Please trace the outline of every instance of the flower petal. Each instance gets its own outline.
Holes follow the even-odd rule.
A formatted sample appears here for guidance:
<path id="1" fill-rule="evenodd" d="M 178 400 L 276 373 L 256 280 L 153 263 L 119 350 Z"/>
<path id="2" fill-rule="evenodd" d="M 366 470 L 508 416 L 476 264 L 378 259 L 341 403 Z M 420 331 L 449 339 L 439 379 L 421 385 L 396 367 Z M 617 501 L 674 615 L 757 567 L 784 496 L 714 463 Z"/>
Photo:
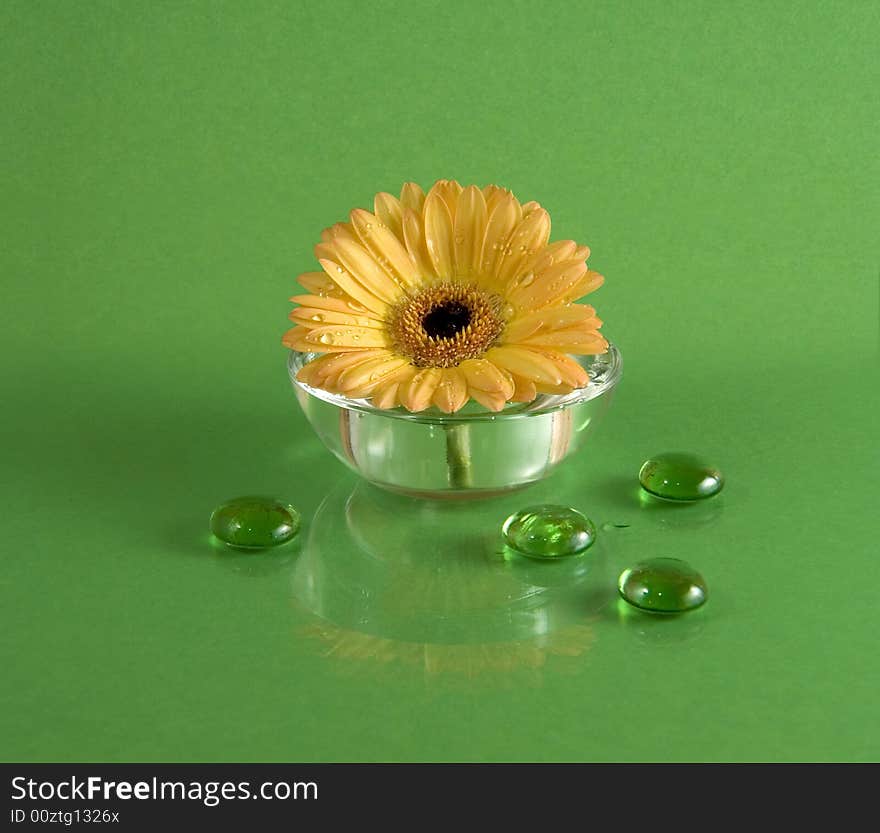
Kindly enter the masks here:
<path id="1" fill-rule="evenodd" d="M 366 382 L 362 385 L 347 392 L 347 395 L 362 398 L 371 398 L 380 390 L 392 384 L 399 385 L 413 377 L 415 369 L 404 359 L 404 364 L 398 366 L 383 373 L 375 379 Z"/>
<path id="2" fill-rule="evenodd" d="M 454 272 L 453 241 L 453 221 L 447 205 L 437 192 L 432 191 L 426 199 L 424 209 L 424 233 L 427 251 L 436 274 L 440 277 L 446 279 L 452 279 Z"/>
<path id="3" fill-rule="evenodd" d="M 520 204 L 511 194 L 504 192 L 497 198 L 497 202 L 488 217 L 486 232 L 482 248 L 480 272 L 487 276 L 495 277 L 496 272 L 496 266 L 502 255 L 503 249 L 507 239 L 520 221 L 522 217 Z"/>
<path id="4" fill-rule="evenodd" d="M 561 240 L 549 244 L 545 247 L 532 266 L 532 272 L 539 273 L 553 264 L 562 260 L 578 259 L 574 257 L 577 250 L 575 242 L 571 240 Z"/>
<path id="5" fill-rule="evenodd" d="M 389 228 L 383 225 L 376 216 L 362 209 L 356 209 L 351 212 L 351 221 L 366 251 L 368 251 L 379 267 L 389 275 L 398 287 L 415 285 L 419 283 L 419 276 L 415 266 L 405 247 Z"/>
<path id="6" fill-rule="evenodd" d="M 314 246 L 313 251 L 319 262 L 323 259 L 334 260 L 338 259 L 338 255 L 333 245 L 333 240 L 327 240 L 319 243 Z"/>
<path id="7" fill-rule="evenodd" d="M 429 406 L 441 378 L 440 368 L 427 368 L 417 372 L 408 382 L 402 384 L 400 392 L 401 403 L 411 412 L 418 412 L 424 410 Z"/>
<path id="8" fill-rule="evenodd" d="M 337 285 L 331 280 L 325 272 L 307 272 L 300 274 L 297 278 L 297 282 L 309 292 L 322 297 L 332 297 L 334 293 L 338 295 L 342 293 Z"/>
<path id="9" fill-rule="evenodd" d="M 309 295 L 293 295 L 289 300 L 300 305 L 315 308 L 319 310 L 326 310 L 364 315 L 378 321 L 383 319 L 378 318 L 365 307 L 345 296 L 341 297 L 336 297 Z"/>
<path id="10" fill-rule="evenodd" d="M 463 190 L 462 186 L 455 180 L 438 180 L 429 191 L 428 198 L 433 194 L 438 195 L 446 204 L 449 210 L 450 215 L 453 219 L 457 212 L 457 206 L 459 197 Z"/>
<path id="11" fill-rule="evenodd" d="M 352 311 L 347 307 L 347 303 L 342 297 L 333 297 L 308 294 L 290 296 L 289 300 L 303 306 L 314 307 L 329 310 L 333 310 L 341 312 L 346 311 Z M 329 280 L 325 274 L 325 279 Z"/>
<path id="12" fill-rule="evenodd" d="M 399 382 L 391 382 L 377 387 L 372 394 L 371 401 L 374 407 L 381 409 L 389 409 L 395 407 L 397 403 L 397 394 L 399 386 Z"/>
<path id="13" fill-rule="evenodd" d="M 476 388 L 470 387 L 469 392 L 470 396 L 481 405 L 494 412 L 502 411 L 507 401 L 503 394 L 499 393 L 492 393 Z"/>
<path id="14" fill-rule="evenodd" d="M 343 238 L 353 243 L 357 243 L 358 239 L 357 235 L 352 227 L 349 223 L 340 222 L 333 225 L 324 231 L 321 237 L 321 242 L 326 243 L 332 243 Z"/>
<path id="15" fill-rule="evenodd" d="M 377 314 L 384 315 L 388 305 L 360 283 L 338 263 L 332 259 L 321 258 L 320 262 L 325 271 L 339 288 L 356 302 Z"/>
<path id="16" fill-rule="evenodd" d="M 363 349 L 377 347 L 387 347 L 391 345 L 384 330 L 355 326 L 322 326 L 311 330 L 304 340 L 312 345 L 313 349 L 330 352 L 338 348 Z"/>
<path id="17" fill-rule="evenodd" d="M 459 369 L 464 375 L 469 387 L 479 389 L 491 393 L 497 393 L 507 398 L 513 392 L 514 386 L 513 381 L 510 376 L 492 362 L 486 359 L 469 359 L 459 364 Z"/>
<path id="18" fill-rule="evenodd" d="M 344 312 L 323 308 L 302 306 L 295 309 L 289 314 L 289 318 L 304 327 L 311 329 L 323 326 L 336 325 L 366 327 L 384 330 L 386 326 L 384 322 L 367 316 L 354 316 L 350 311 Z"/>
<path id="19" fill-rule="evenodd" d="M 401 288 L 381 267 L 371 254 L 358 242 L 344 238 L 339 238 L 331 244 L 338 254 L 337 261 L 362 284 L 381 300 L 387 303 L 395 303 L 401 293 Z"/>
<path id="20" fill-rule="evenodd" d="M 305 340 L 309 332 L 307 328 L 296 326 L 286 331 L 282 338 L 282 344 L 290 349 L 302 352 L 315 352 L 315 347 L 311 345 Z"/>
<path id="21" fill-rule="evenodd" d="M 490 349 L 486 354 L 487 359 L 505 369 L 515 376 L 518 375 L 536 382 L 551 384 L 561 384 L 562 376 L 558 367 L 549 358 L 534 350 L 517 346 L 502 346 Z"/>
<path id="22" fill-rule="evenodd" d="M 508 189 L 495 185 L 487 185 L 482 190 L 485 199 L 487 204 L 487 208 L 489 215 L 493 211 L 498 202 L 506 195 L 510 193 Z"/>
<path id="23" fill-rule="evenodd" d="M 421 214 L 425 200 L 425 194 L 421 187 L 416 183 L 412 182 L 407 182 L 402 187 L 400 201 L 403 208 L 411 210 L 418 214 Z"/>
<path id="24" fill-rule="evenodd" d="M 561 384 L 566 385 L 573 389 L 583 387 L 587 385 L 589 381 L 589 376 L 587 372 L 574 358 L 557 351 L 546 350 L 541 352 L 554 363 L 561 375 Z"/>
<path id="25" fill-rule="evenodd" d="M 512 396 L 515 389 L 515 382 L 512 374 L 507 369 L 500 367 L 496 367 L 501 374 L 504 380 L 504 385 L 501 392 L 507 400 Z"/>
<path id="26" fill-rule="evenodd" d="M 518 402 L 531 402 L 536 398 L 537 392 L 535 383 L 531 380 L 520 376 L 514 375 L 515 387 L 514 393 L 511 397 L 511 401 Z"/>
<path id="27" fill-rule="evenodd" d="M 344 354 L 353 357 L 348 361 L 339 363 L 326 374 L 322 386 L 326 389 L 331 389 L 335 392 L 350 394 L 350 387 L 343 383 L 348 374 L 355 372 L 366 366 L 371 366 L 375 363 L 377 356 L 388 353 L 388 351 L 380 350 L 370 350 L 368 351 L 359 351 L 354 354 Z"/>
<path id="28" fill-rule="evenodd" d="M 313 387 L 335 387 L 335 380 L 345 369 L 370 359 L 378 351 L 372 350 L 360 350 L 322 355 L 302 367 L 296 376 L 298 380 Z"/>
<path id="29" fill-rule="evenodd" d="M 390 351 L 375 351 L 373 356 L 366 361 L 348 368 L 338 376 L 337 385 L 341 391 L 356 396 L 364 395 L 381 383 L 387 381 L 389 375 L 410 364 L 408 360 L 396 355 Z"/>
<path id="30" fill-rule="evenodd" d="M 593 329 L 570 328 L 553 332 L 539 333 L 519 344 L 539 348 L 549 348 L 575 354 L 600 355 L 608 350 L 608 341 Z"/>
<path id="31" fill-rule="evenodd" d="M 428 254 L 425 242 L 423 225 L 420 214 L 416 214 L 413 210 L 406 208 L 404 212 L 403 222 L 404 238 L 408 251 L 418 271 L 423 278 L 432 276 L 436 277 L 436 272 Z"/>
<path id="32" fill-rule="evenodd" d="M 516 307 L 520 309 L 536 310 L 557 303 L 581 281 L 587 270 L 585 262 L 571 259 L 554 263 L 539 274 L 536 274 L 529 279 L 520 279 L 512 281 L 508 288 L 507 295 L 509 301 Z"/>
<path id="33" fill-rule="evenodd" d="M 321 359 L 316 359 L 300 368 L 296 375 L 297 380 L 314 387 L 318 385 L 315 381 L 315 377 L 319 370 L 318 363 Z M 321 358 L 326 358 L 322 356 Z"/>
<path id="34" fill-rule="evenodd" d="M 433 401 L 438 408 L 446 413 L 454 413 L 461 409 L 468 399 L 468 387 L 463 374 L 458 368 L 447 368 L 442 370 L 442 375 L 434 394 Z"/>
<path id="35" fill-rule="evenodd" d="M 490 217 L 498 204 L 510 198 L 517 204 L 517 216 L 522 220 L 522 207 L 519 203 L 519 201 L 513 194 L 509 188 L 502 188 L 497 185 L 487 185 L 483 190 L 483 195 L 486 199 L 486 210 Z"/>
<path id="36" fill-rule="evenodd" d="M 527 266 L 546 245 L 549 237 L 551 225 L 549 214 L 543 208 L 538 208 L 527 215 L 508 237 L 503 251 L 504 257 L 497 265 L 497 278 L 502 285 L 506 284 L 513 278 L 524 273 Z"/>
<path id="37" fill-rule="evenodd" d="M 573 287 L 560 299 L 560 302 L 569 302 L 578 300 L 593 292 L 602 286 L 604 282 L 604 278 L 601 274 L 592 271 L 589 271 L 582 277 L 580 282 Z"/>
<path id="38" fill-rule="evenodd" d="M 374 212 L 376 216 L 382 223 L 388 227 L 391 231 L 399 240 L 403 240 L 402 222 L 403 209 L 399 200 L 391 194 L 384 192 L 380 192 L 375 195 L 374 202 Z"/>
<path id="39" fill-rule="evenodd" d="M 561 383 L 558 385 L 553 385 L 540 383 L 536 383 L 536 392 L 542 394 L 557 395 L 570 393 L 573 389 L 572 386 Z"/>
<path id="40" fill-rule="evenodd" d="M 472 185 L 463 191 L 458 200 L 458 206 L 454 221 L 454 240 L 455 272 L 457 277 L 469 277 L 480 270 L 480 260 L 487 221 L 485 200 L 479 188 Z"/>
<path id="41" fill-rule="evenodd" d="M 513 344 L 522 342 L 540 332 L 550 332 L 570 327 L 576 325 L 597 327 L 601 325 L 601 321 L 596 317 L 594 307 L 586 305 L 572 305 L 570 306 L 557 306 L 540 309 L 514 317 L 506 327 L 502 337 L 503 343 Z"/>

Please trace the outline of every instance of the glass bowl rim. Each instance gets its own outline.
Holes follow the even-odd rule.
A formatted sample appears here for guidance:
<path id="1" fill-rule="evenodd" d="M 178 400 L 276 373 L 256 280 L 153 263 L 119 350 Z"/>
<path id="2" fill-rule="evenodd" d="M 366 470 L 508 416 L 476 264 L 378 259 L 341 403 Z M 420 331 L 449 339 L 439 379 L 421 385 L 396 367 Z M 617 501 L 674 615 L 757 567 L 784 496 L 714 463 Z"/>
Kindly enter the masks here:
<path id="1" fill-rule="evenodd" d="M 522 419 L 558 411 L 593 400 L 614 389 L 622 375 L 622 358 L 620 350 L 610 341 L 608 349 L 602 356 L 609 356 L 607 369 L 600 381 L 596 383 L 591 381 L 587 386 L 563 395 L 545 395 L 537 400 L 538 406 L 528 408 L 534 403 L 523 403 L 521 409 L 497 412 L 485 411 L 465 413 L 446 414 L 436 409 L 412 413 L 401 407 L 393 409 L 381 409 L 362 399 L 355 399 L 309 386 L 295 378 L 299 369 L 312 359 L 321 354 L 291 350 L 287 360 L 288 372 L 292 384 L 315 398 L 344 409 L 413 422 L 439 424 Z M 582 365 L 585 360 L 595 360 L 598 356 L 571 356 Z"/>

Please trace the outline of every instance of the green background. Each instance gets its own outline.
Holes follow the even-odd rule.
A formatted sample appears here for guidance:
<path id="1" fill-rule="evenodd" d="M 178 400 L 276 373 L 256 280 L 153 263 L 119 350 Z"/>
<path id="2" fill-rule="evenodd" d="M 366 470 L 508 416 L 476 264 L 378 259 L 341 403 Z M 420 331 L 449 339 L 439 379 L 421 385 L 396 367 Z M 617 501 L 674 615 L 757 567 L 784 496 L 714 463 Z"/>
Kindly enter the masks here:
<path id="1" fill-rule="evenodd" d="M 0 13 L 2 369 L 2 757 L 7 760 L 877 760 L 880 756 L 876 476 L 878 201 L 877 4 L 869 2 L 118 3 L 5 2 Z M 288 384 L 281 341 L 296 274 L 314 268 L 311 249 L 323 227 L 409 179 L 427 186 L 439 177 L 502 185 L 549 208 L 557 237 L 588 243 L 607 283 L 593 301 L 625 360 L 624 379 L 607 418 L 581 455 L 533 490 L 477 506 L 440 508 L 373 495 L 323 449 L 302 416 Z M 508 511 L 546 499 L 578 506 L 606 529 L 570 621 L 547 614 L 567 577 L 492 560 L 495 532 Z M 292 548 L 252 558 L 219 552 L 207 538 L 207 516 L 227 497 L 257 492 L 284 496 L 302 510 L 306 529 Z M 673 621 L 626 615 L 613 598 L 614 576 L 642 556 L 685 557 L 706 575 L 712 596 L 703 611 Z M 640 502 L 634 484 L 642 458 L 666 448 L 702 452 L 724 468 L 729 488 L 711 505 L 668 511 Z"/>

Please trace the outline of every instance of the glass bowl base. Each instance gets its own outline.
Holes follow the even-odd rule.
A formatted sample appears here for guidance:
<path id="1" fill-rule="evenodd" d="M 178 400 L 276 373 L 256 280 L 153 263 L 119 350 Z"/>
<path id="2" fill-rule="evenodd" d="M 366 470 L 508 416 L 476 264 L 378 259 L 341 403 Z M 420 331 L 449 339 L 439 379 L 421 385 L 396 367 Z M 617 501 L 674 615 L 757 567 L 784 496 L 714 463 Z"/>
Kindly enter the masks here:
<path id="1" fill-rule="evenodd" d="M 292 353 L 288 368 L 300 406 L 324 445 L 347 466 L 370 482 L 392 492 L 429 499 L 456 500 L 486 498 L 529 486 L 547 477 L 559 463 L 580 449 L 609 407 L 622 367 L 619 351 L 612 345 L 604 355 L 577 357 L 591 377 L 589 385 L 565 395 L 541 396 L 530 403 L 512 403 L 499 413 L 468 407 L 452 416 L 436 410 L 412 414 L 402 409 L 384 410 L 375 408 L 368 401 L 351 399 L 306 385 L 295 378 L 298 371 L 313 355 Z"/>

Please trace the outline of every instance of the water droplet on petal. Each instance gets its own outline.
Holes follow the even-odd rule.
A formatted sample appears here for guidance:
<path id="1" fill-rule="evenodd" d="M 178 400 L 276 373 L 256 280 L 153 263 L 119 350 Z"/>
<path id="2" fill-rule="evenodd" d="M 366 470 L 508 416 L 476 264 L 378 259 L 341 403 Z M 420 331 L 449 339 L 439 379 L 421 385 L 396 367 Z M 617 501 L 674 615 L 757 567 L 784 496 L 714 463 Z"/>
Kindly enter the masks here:
<path id="1" fill-rule="evenodd" d="M 367 311 L 366 307 L 356 302 L 351 301 L 346 304 L 352 311 L 359 313 L 366 313 Z"/>
<path id="2" fill-rule="evenodd" d="M 514 550 L 527 556 L 537 558 L 552 558 L 577 554 L 589 548 L 595 542 L 596 530 L 592 521 L 574 509 L 557 505 L 541 505 L 523 509 L 512 515 L 505 521 L 502 530 L 506 543 Z"/>
<path id="3" fill-rule="evenodd" d="M 316 314 L 311 316 L 311 320 L 316 322 L 320 322 L 324 321 L 324 315 L 320 314 Z"/>
<path id="4" fill-rule="evenodd" d="M 535 278 L 534 274 L 530 272 L 525 275 L 520 279 L 519 284 L 522 287 L 527 287 L 534 283 Z"/>
<path id="5" fill-rule="evenodd" d="M 323 344 L 329 345 L 333 343 L 333 338 L 331 334 L 327 333 L 324 333 L 319 336 L 318 341 Z"/>
<path id="6" fill-rule="evenodd" d="M 664 557 L 649 559 L 623 571 L 618 580 L 618 592 L 628 603 L 643 610 L 659 613 L 681 613 L 700 607 L 707 599 L 708 589 L 703 576 L 686 562 L 680 559 Z"/>

